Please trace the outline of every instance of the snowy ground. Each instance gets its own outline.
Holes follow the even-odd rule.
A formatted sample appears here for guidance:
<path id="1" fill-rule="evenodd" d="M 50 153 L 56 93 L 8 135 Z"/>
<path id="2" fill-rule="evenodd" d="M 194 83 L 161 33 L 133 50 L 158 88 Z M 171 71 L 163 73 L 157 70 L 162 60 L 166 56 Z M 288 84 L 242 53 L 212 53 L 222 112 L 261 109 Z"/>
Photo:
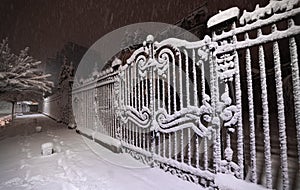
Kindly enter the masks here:
<path id="1" fill-rule="evenodd" d="M 13 126 L 8 126 L 0 129 L 0 189 L 44 189 L 59 190 L 57 189 L 69 190 L 78 189 L 82 190 L 86 189 L 109 190 L 130 190 L 134 189 L 141 190 L 175 190 L 179 189 L 194 190 L 202 189 L 202 187 L 182 180 L 157 168 L 149 168 L 136 161 L 126 154 L 115 154 L 95 143 L 75 133 L 75 130 L 70 130 L 61 124 L 58 124 L 52 120 L 40 114 L 20 116 L 15 120 Z M 41 145 L 47 142 L 52 142 L 57 152 L 52 155 L 48 156 L 41 156 Z M 42 126 L 42 132 L 36 134 L 35 129 L 36 124 Z"/>

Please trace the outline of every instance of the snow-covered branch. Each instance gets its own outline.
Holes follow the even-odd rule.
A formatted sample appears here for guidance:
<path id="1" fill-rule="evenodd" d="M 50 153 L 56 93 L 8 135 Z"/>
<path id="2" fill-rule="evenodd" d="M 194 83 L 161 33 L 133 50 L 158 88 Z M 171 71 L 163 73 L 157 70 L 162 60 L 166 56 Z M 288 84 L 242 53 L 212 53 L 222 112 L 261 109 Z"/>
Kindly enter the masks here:
<path id="1" fill-rule="evenodd" d="M 33 94 L 40 96 L 45 92 L 51 92 L 51 88 L 53 87 L 53 82 L 49 81 L 48 78 L 51 74 L 44 74 L 38 67 L 41 63 L 41 61 L 36 61 L 33 57 L 29 55 L 29 49 L 27 46 L 23 51 L 22 49 L 19 55 L 11 53 L 10 49 L 8 46 L 8 39 L 4 39 L 0 44 L 0 99 L 6 100 L 10 99 L 15 101 L 19 99 L 18 97 L 22 97 L 23 100 L 25 95 L 30 95 L 32 97 Z M 12 95 L 17 94 L 19 95 Z"/>

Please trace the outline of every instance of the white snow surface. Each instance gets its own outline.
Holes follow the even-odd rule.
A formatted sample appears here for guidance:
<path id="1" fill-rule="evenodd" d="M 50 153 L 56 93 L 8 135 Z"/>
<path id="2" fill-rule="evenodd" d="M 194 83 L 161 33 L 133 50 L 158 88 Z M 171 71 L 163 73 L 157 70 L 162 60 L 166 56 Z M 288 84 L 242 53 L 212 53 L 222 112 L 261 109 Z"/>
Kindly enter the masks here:
<path id="1" fill-rule="evenodd" d="M 232 175 L 222 174 L 223 173 L 218 173 L 215 178 L 215 184 L 222 190 L 251 190 L 265 190 L 267 189 L 263 187 L 255 184 L 244 181 L 238 179 Z"/>
<path id="2" fill-rule="evenodd" d="M 116 139 L 104 134 L 97 132 L 94 131 L 90 129 L 85 128 L 81 127 L 83 128 L 77 128 L 77 130 L 81 131 L 79 132 L 87 135 L 91 135 L 93 139 L 101 141 L 101 142 L 106 144 L 110 146 L 113 146 L 119 150 L 121 149 L 121 144 L 120 140 Z"/>
<path id="3" fill-rule="evenodd" d="M 175 190 L 179 189 L 198 190 L 203 189 L 201 186 L 184 181 L 176 177 L 157 168 L 149 168 L 124 153 L 116 154 L 96 143 L 76 133 L 62 124 L 59 124 L 43 115 L 39 114 L 29 115 L 18 116 L 12 125 L 0 128 L 0 190 L 5 189 L 11 189 L 15 190 L 22 189 L 39 189 L 86 190 L 90 189 L 105 190 L 125 190 L 129 189 L 148 190 Z M 41 145 L 47 142 L 51 142 L 54 146 L 54 154 L 47 156 L 41 156 Z M 43 127 L 43 131 L 39 133 L 35 132 L 34 119 L 37 119 L 37 124 Z"/>

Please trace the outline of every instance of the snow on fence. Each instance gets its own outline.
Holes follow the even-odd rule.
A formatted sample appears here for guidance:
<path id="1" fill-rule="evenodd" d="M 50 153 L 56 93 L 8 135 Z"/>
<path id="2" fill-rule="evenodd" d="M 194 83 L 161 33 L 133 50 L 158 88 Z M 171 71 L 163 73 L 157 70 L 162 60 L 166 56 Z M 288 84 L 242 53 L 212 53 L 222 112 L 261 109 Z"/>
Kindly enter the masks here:
<path id="1" fill-rule="evenodd" d="M 72 95 L 72 103 L 75 120 L 77 125 L 77 129 L 81 130 L 88 129 L 91 131 L 107 135 L 111 137 L 116 138 L 116 130 L 117 122 L 113 105 L 115 96 L 114 93 L 114 88 L 115 80 L 117 73 L 109 71 L 109 74 L 104 75 L 88 83 L 73 88 Z M 91 136 L 93 134 L 87 134 Z"/>
<path id="2" fill-rule="evenodd" d="M 262 185 L 267 188 L 296 189 L 300 187 L 298 180 L 300 173 L 300 94 L 299 67 L 297 43 L 299 43 L 300 26 L 295 24 L 295 18 L 300 15 L 299 0 L 284 0 L 280 1 L 272 1 L 264 8 L 257 7 L 253 12 L 244 11 L 241 15 L 238 8 L 231 8 L 210 18 L 207 25 L 213 32 L 211 37 L 207 36 L 202 40 L 194 42 L 171 38 L 158 42 L 154 41 L 153 36 L 149 35 L 141 47 L 135 50 L 127 61 L 122 63 L 117 72 L 111 70 L 95 80 L 73 89 L 73 104 L 77 126 L 118 139 L 121 143 L 122 149 L 137 159 L 154 167 L 158 167 L 179 177 L 205 186 L 218 187 L 215 182 L 216 174 L 223 173 L 234 176 L 239 179 Z"/>
<path id="3" fill-rule="evenodd" d="M 235 160 L 241 169 L 241 179 L 248 177 L 251 182 L 263 184 L 266 188 L 293 189 L 299 188 L 299 184 L 296 179 L 299 177 L 300 151 L 300 127 L 299 118 L 300 114 L 299 83 L 299 65 L 296 40 L 300 33 L 300 26 L 295 25 L 294 20 L 298 14 L 299 18 L 300 9 L 296 7 L 299 1 L 284 1 L 271 1 L 266 7 L 262 8 L 257 7 L 253 12 L 244 11 L 238 21 L 233 21 L 227 27 L 231 27 L 229 30 L 223 29 L 213 32 L 212 39 L 219 44 L 215 52 L 217 65 L 216 67 L 220 77 L 223 81 L 229 79 L 232 81 L 226 83 L 232 87 L 235 97 L 235 103 L 242 117 L 239 117 L 236 129 L 237 136 L 228 135 L 221 136 L 225 139 L 229 138 L 232 143 L 225 143 L 227 147 L 234 144 L 237 155 Z M 276 162 L 278 154 L 280 157 L 280 163 Z M 265 178 L 265 181 L 258 177 L 262 174 Z M 247 177 L 243 173 L 243 171 L 248 173 Z M 258 121 L 261 117 L 263 122 Z M 240 89 L 244 89 L 243 94 Z M 260 159 L 258 164 L 257 158 Z M 256 121 L 259 125 L 255 125 Z"/>
<path id="4" fill-rule="evenodd" d="M 173 173 L 182 178 L 209 186 L 213 185 L 213 174 L 211 171 L 215 170 L 216 156 L 211 142 L 215 140 L 213 135 L 214 127 L 209 124 L 212 120 L 214 111 L 210 103 L 210 98 L 206 76 L 205 69 L 209 71 L 209 61 L 213 58 L 210 51 L 214 44 L 209 37 L 199 42 L 189 42 L 177 39 L 167 39 L 163 41 L 154 43 L 152 36 L 148 36 L 144 46 L 136 50 L 128 60 L 126 64 L 122 65 L 120 69 L 118 85 L 116 89 L 118 101 L 117 106 L 117 113 L 121 122 L 121 126 L 118 132 L 118 136 L 125 151 L 151 165 L 156 166 Z M 208 72 L 208 76 L 212 77 L 212 73 Z"/>

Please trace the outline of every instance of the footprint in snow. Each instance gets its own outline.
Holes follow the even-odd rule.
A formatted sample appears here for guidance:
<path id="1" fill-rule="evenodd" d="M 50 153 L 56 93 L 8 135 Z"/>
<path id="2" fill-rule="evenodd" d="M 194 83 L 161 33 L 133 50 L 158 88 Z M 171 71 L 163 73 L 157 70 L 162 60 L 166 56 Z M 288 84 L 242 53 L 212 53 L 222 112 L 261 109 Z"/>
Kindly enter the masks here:
<path id="1" fill-rule="evenodd" d="M 9 181 L 4 182 L 5 185 L 15 185 L 22 184 L 23 180 L 21 178 L 17 177 L 13 178 L 8 180 Z"/>
<path id="2" fill-rule="evenodd" d="M 56 145 L 54 149 L 55 149 L 55 152 L 59 153 L 63 150 L 62 149 L 59 145 Z"/>
<path id="3" fill-rule="evenodd" d="M 72 184 L 70 183 L 63 183 L 62 186 L 62 190 L 79 190 L 79 188 L 78 188 Z"/>
<path id="4" fill-rule="evenodd" d="M 31 171 L 29 170 L 26 171 L 25 180 L 27 181 L 28 180 L 31 173 Z"/>
<path id="5" fill-rule="evenodd" d="M 22 148 L 22 152 L 24 152 L 28 153 L 31 149 L 26 148 Z"/>
<path id="6" fill-rule="evenodd" d="M 28 147 L 30 146 L 30 143 L 29 142 L 25 142 L 24 141 L 23 146 Z"/>
<path id="7" fill-rule="evenodd" d="M 57 159 L 59 160 L 57 162 L 60 167 L 64 170 L 64 174 L 66 174 L 64 176 L 71 181 L 86 181 L 87 179 L 80 170 L 80 169 L 74 166 L 69 167 L 65 161 L 61 159 Z"/>
<path id="8" fill-rule="evenodd" d="M 20 169 L 22 169 L 26 167 L 30 167 L 30 165 L 28 164 L 22 164 L 20 167 Z"/>

